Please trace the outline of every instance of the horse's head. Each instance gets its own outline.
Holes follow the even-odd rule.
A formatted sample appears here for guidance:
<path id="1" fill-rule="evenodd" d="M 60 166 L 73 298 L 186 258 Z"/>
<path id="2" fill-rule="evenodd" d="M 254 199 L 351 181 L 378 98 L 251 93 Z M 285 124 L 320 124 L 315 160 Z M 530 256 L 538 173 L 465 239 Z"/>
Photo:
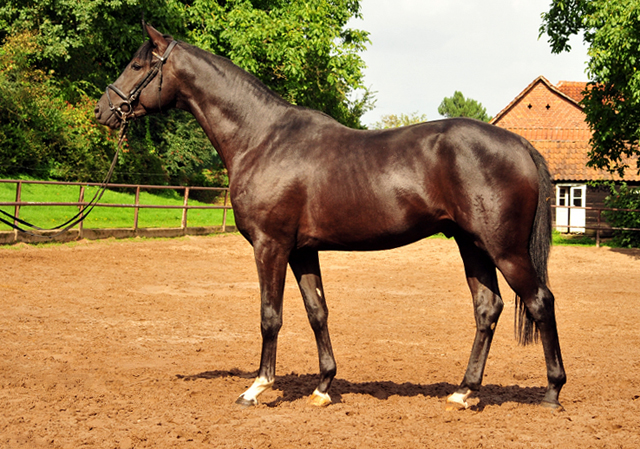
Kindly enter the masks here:
<path id="1" fill-rule="evenodd" d="M 95 106 L 95 115 L 99 123 L 115 129 L 121 126 L 124 121 L 150 113 L 157 112 L 174 104 L 177 90 L 172 76 L 167 76 L 171 70 L 171 63 L 166 63 L 177 42 L 164 36 L 150 25 L 144 24 L 149 38 L 147 42 L 141 46 L 125 69 L 115 82 L 107 87 L 106 91 Z"/>

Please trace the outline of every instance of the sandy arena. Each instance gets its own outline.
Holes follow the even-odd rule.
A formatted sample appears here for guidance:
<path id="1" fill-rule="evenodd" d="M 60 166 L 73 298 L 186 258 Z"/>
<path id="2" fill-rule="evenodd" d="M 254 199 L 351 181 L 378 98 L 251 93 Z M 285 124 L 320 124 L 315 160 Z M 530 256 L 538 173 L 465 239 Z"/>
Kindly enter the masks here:
<path id="1" fill-rule="evenodd" d="M 430 239 L 393 251 L 369 253 L 322 253 L 320 257 L 330 314 L 328 319 L 339 370 L 330 392 L 334 403 L 323 409 L 306 404 L 316 385 L 318 366 L 315 343 L 294 278 L 289 272 L 285 294 L 284 324 L 279 341 L 276 388 L 264 394 L 258 407 L 242 410 L 233 402 L 252 382 L 259 363 L 260 343 L 258 281 L 251 247 L 238 234 L 165 240 L 96 241 L 44 247 L 21 245 L 0 248 L 0 448 L 294 448 L 305 447 L 366 448 L 538 448 L 640 448 L 640 251 L 602 248 L 554 247 L 550 265 L 551 287 L 556 297 L 558 323 L 568 382 L 559 398 L 567 411 L 553 413 L 539 406 L 547 380 L 541 345 L 518 347 L 513 337 L 514 293 L 500 280 L 505 307 L 488 361 L 483 388 L 472 396 L 470 410 L 445 412 L 444 401 L 463 377 L 475 330 L 471 300 L 455 242 L 444 239 Z"/>

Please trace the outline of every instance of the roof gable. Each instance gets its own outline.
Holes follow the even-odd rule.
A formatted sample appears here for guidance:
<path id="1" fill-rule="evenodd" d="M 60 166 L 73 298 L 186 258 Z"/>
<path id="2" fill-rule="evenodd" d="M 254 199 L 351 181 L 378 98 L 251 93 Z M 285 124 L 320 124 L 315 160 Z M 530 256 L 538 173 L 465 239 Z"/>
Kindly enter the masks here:
<path id="1" fill-rule="evenodd" d="M 561 127 L 566 128 L 589 129 L 584 120 L 583 108 L 577 101 L 554 86 L 544 77 L 540 76 L 531 83 L 508 105 L 493 118 L 491 123 L 506 128 L 534 128 L 549 129 Z"/>
<path id="2" fill-rule="evenodd" d="M 620 179 L 605 170 L 597 170 L 586 166 L 589 159 L 588 154 L 591 148 L 590 141 L 592 133 L 585 121 L 585 115 L 579 102 L 587 83 L 562 81 L 555 87 L 541 75 L 531 83 L 490 122 L 495 125 L 509 130 L 529 140 L 533 145 L 546 159 L 554 181 L 576 181 L 615 180 Z M 629 169 L 624 178 L 628 181 L 640 181 L 640 176 Z"/>

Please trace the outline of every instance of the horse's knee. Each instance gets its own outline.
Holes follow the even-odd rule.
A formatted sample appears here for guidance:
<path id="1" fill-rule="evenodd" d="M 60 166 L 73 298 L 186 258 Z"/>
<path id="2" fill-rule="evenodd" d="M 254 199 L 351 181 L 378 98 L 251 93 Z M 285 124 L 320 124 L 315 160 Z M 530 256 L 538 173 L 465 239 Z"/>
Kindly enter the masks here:
<path id="1" fill-rule="evenodd" d="M 262 308 L 261 321 L 261 330 L 263 338 L 268 339 L 272 339 L 276 337 L 283 324 L 282 318 L 282 314 L 272 307 L 267 306 Z"/>
<path id="2" fill-rule="evenodd" d="M 504 304 L 500 296 L 487 289 L 480 292 L 478 295 L 476 302 L 476 323 L 479 330 L 494 330 L 500 316 L 504 307 Z"/>
<path id="3" fill-rule="evenodd" d="M 328 316 L 327 312 L 322 309 L 323 308 L 319 308 L 312 311 L 313 312 L 308 312 L 308 319 L 311 326 L 314 331 L 318 332 L 325 328 L 327 324 Z"/>
<path id="4" fill-rule="evenodd" d="M 561 370 L 554 371 L 548 374 L 548 379 L 549 383 L 559 390 L 566 384 L 567 380 L 566 372 L 563 369 Z"/>
<path id="5" fill-rule="evenodd" d="M 337 372 L 337 367 L 334 359 L 329 354 L 320 360 L 320 367 L 322 376 L 325 378 L 333 379 Z"/>
<path id="6" fill-rule="evenodd" d="M 279 322 L 271 321 L 264 323 L 263 321 L 261 328 L 261 332 L 263 339 L 268 340 L 272 340 L 276 338 L 282 326 L 282 321 L 280 320 Z"/>

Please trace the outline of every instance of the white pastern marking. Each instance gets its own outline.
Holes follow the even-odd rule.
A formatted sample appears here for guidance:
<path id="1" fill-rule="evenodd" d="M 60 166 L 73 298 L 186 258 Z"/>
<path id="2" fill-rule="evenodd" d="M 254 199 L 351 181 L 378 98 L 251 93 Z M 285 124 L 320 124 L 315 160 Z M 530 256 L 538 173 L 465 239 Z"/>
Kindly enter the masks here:
<path id="1" fill-rule="evenodd" d="M 310 398 L 310 403 L 317 406 L 326 406 L 330 404 L 331 404 L 331 400 L 330 396 L 326 393 L 322 393 L 320 392 L 316 389 Z"/>
<path id="2" fill-rule="evenodd" d="M 270 381 L 264 378 L 257 377 L 254 382 L 250 388 L 240 396 L 246 400 L 251 402 L 257 405 L 257 399 L 259 395 L 273 387 L 274 381 Z"/>
<path id="3" fill-rule="evenodd" d="M 321 290 L 318 288 L 316 288 L 316 292 L 318 295 L 318 296 L 322 298 L 323 296 Z"/>
<path id="4" fill-rule="evenodd" d="M 465 400 L 470 396 L 472 392 L 471 390 L 467 390 L 467 392 L 463 394 L 464 393 L 457 393 L 457 392 L 452 394 L 447 398 L 447 402 L 450 403 L 460 404 L 466 408 L 468 408 L 468 404 Z"/>

